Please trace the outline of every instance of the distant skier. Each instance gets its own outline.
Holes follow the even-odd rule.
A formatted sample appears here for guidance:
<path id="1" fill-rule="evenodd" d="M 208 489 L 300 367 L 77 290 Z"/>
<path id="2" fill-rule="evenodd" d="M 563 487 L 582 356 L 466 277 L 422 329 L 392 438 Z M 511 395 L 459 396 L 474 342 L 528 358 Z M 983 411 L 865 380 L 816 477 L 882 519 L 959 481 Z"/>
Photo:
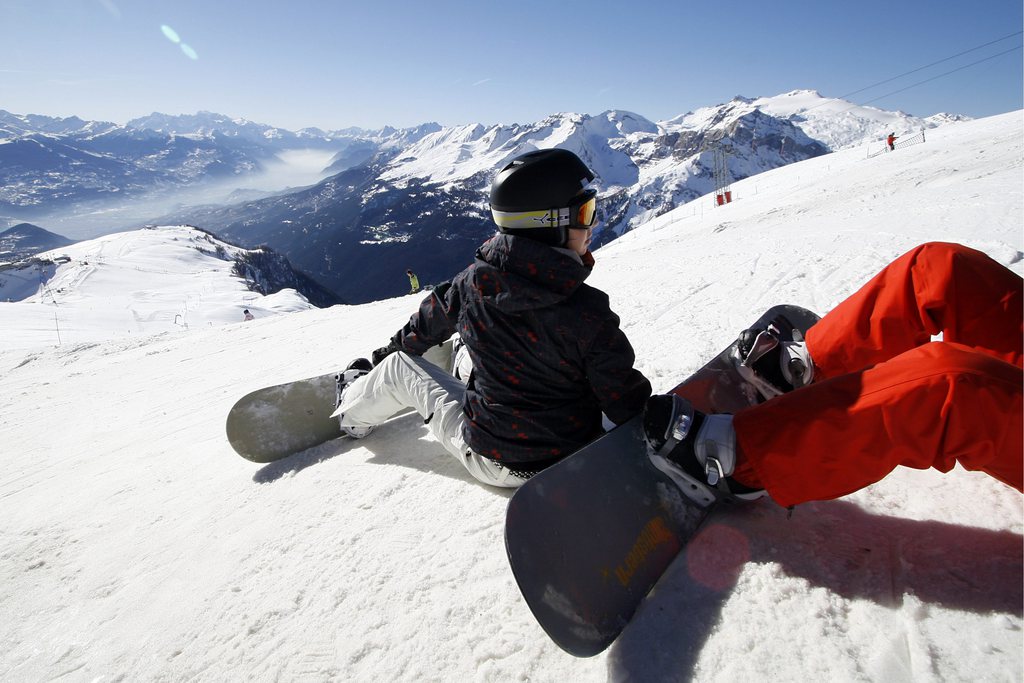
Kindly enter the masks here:
<path id="1" fill-rule="evenodd" d="M 420 286 L 418 278 L 414 272 L 408 268 L 407 273 L 410 285 L 410 294 L 418 293 L 420 290 Z"/>
<path id="2" fill-rule="evenodd" d="M 643 410 L 653 460 L 681 485 L 714 488 L 715 494 L 742 499 L 768 494 L 782 506 L 843 496 L 879 480 L 898 465 L 949 471 L 956 462 L 1022 489 L 1022 335 L 1022 279 L 980 252 L 956 244 L 928 243 L 896 260 L 809 330 L 805 343 L 774 343 L 771 330 L 745 330 L 738 346 L 767 401 L 732 415 L 702 415 L 676 396 L 649 396 L 651 384 L 633 367 L 634 353 L 603 293 L 583 283 L 595 261 L 587 248 L 596 215 L 596 193 L 587 187 L 594 176 L 576 156 L 562 150 L 544 150 L 517 157 L 499 172 L 491 188 L 491 209 L 500 232 L 478 249 L 477 261 L 448 284 L 436 288 L 392 341 L 351 373 L 336 410 L 344 431 L 360 438 L 403 407 L 414 407 L 427 421 L 435 437 L 478 480 L 496 486 L 519 486 L 532 474 L 569 455 L 601 433 L 601 412 L 619 425 Z M 418 356 L 458 331 L 474 364 L 468 386 Z"/>
<path id="3" fill-rule="evenodd" d="M 254 320 L 254 317 L 248 309 L 243 310 L 243 317 L 244 321 L 249 321 Z"/>
<path id="4" fill-rule="evenodd" d="M 898 137 L 891 131 L 886 140 L 888 146 L 890 151 L 894 151 L 895 147 L 894 146 L 895 141 Z"/>

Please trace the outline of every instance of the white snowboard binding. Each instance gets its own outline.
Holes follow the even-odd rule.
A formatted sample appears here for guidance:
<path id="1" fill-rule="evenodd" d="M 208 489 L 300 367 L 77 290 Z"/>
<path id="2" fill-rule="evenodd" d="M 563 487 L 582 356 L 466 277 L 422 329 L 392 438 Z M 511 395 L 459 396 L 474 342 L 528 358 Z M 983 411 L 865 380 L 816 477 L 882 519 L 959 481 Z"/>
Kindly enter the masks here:
<path id="1" fill-rule="evenodd" d="M 341 405 L 344 394 L 347 389 L 354 381 L 370 372 L 374 367 L 368 359 L 360 358 L 349 363 L 345 370 L 335 376 L 336 382 L 336 391 L 335 410 Z M 360 427 L 347 426 L 342 423 L 344 414 L 338 416 L 339 424 L 342 432 L 351 438 L 360 439 L 369 435 L 373 430 L 374 426 Z"/>

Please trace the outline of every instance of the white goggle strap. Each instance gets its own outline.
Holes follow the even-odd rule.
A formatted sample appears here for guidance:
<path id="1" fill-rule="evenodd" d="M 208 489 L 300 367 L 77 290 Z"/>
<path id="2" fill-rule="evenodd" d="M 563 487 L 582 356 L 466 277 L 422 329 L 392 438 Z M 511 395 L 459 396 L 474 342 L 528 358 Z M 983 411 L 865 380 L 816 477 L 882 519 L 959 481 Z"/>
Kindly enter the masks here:
<path id="1" fill-rule="evenodd" d="M 567 208 L 554 209 L 542 211 L 510 212 L 503 212 L 492 208 L 492 215 L 495 222 L 499 227 L 510 229 L 517 229 L 555 227 L 568 227 L 571 222 L 571 210 Z"/>

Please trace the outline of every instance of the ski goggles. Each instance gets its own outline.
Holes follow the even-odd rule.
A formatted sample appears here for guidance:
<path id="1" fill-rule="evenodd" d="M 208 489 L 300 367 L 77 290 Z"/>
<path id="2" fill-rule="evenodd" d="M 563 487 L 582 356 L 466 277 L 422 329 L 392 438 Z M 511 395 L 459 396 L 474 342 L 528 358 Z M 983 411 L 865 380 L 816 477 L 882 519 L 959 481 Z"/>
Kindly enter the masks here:
<path id="1" fill-rule="evenodd" d="M 596 202 L 597 190 L 590 189 L 577 196 L 568 207 L 537 211 L 513 212 L 504 212 L 492 208 L 492 214 L 495 222 L 499 227 L 507 229 L 539 228 L 544 227 L 565 227 L 583 229 L 592 227 L 596 220 Z"/>

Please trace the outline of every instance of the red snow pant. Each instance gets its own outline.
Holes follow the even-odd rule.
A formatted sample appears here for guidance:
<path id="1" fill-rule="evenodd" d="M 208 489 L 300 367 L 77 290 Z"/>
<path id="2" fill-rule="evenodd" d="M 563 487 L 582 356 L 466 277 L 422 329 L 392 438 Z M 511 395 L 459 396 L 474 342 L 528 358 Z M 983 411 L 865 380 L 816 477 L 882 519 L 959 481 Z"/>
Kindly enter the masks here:
<path id="1" fill-rule="evenodd" d="M 816 369 L 815 383 L 735 414 L 734 422 L 741 458 L 734 478 L 743 483 L 762 486 L 782 506 L 840 497 L 880 480 L 898 465 L 949 472 L 957 461 L 967 470 L 980 470 L 1021 491 L 1022 487 L 1022 403 L 1024 327 L 1021 278 L 980 252 L 956 244 L 927 243 L 898 258 L 807 332 L 807 346 Z M 930 341 L 941 332 L 943 341 Z"/>

